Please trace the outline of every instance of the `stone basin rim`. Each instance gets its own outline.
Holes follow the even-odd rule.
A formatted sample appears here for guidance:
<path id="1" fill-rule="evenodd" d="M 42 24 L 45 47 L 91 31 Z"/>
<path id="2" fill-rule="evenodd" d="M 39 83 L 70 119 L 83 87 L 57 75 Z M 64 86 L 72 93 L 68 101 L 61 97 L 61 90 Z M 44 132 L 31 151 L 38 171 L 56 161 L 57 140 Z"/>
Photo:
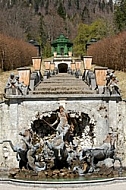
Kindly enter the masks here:
<path id="1" fill-rule="evenodd" d="M 70 180 L 66 181 L 35 181 L 15 179 L 1 178 L 0 179 L 0 184 L 8 184 L 18 186 L 23 186 L 21 187 L 25 186 L 34 187 L 32 186 L 37 187 L 54 187 L 52 188 L 57 187 L 72 187 L 72 186 L 74 187 L 80 185 L 81 188 L 84 185 L 88 185 L 86 186 L 90 185 L 93 186 L 93 185 L 110 184 L 124 182 L 126 182 L 126 177 L 116 177 L 114 178 L 102 179 L 88 180 L 84 180 L 76 181 L 78 180 L 68 181 Z"/>

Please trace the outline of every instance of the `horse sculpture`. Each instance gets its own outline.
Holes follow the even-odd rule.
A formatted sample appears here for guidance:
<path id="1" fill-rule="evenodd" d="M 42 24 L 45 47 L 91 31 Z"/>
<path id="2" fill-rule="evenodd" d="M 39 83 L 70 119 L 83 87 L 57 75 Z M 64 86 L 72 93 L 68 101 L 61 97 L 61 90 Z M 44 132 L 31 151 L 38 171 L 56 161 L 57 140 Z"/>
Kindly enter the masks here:
<path id="1" fill-rule="evenodd" d="M 32 134 L 30 130 L 28 129 L 24 130 L 23 130 L 18 134 L 22 136 L 18 145 L 13 145 L 12 141 L 10 140 L 4 140 L 3 143 L 5 142 L 9 142 L 10 145 L 13 151 L 16 152 L 16 156 L 18 162 L 19 160 L 19 168 L 22 169 L 23 167 L 27 169 L 28 169 L 28 163 L 27 154 L 28 148 L 27 143 L 29 144 L 31 142 Z"/>
<path id="2" fill-rule="evenodd" d="M 16 152 L 16 157 L 18 162 L 19 160 L 19 167 L 21 170 L 24 166 L 25 169 L 30 169 L 36 171 L 41 171 L 46 169 L 46 165 L 45 162 L 43 167 L 41 167 L 38 162 L 36 165 L 35 161 L 36 163 L 36 157 L 35 157 L 37 149 L 40 147 L 40 143 L 37 143 L 33 145 L 32 140 L 33 134 L 31 130 L 29 129 L 25 129 L 23 130 L 18 134 L 22 136 L 22 137 L 18 145 L 13 145 L 12 141 L 10 140 L 5 140 L 1 143 L 8 142 L 9 142 L 10 145 L 13 151 Z"/>
<path id="3" fill-rule="evenodd" d="M 108 134 L 106 139 L 103 141 L 103 145 L 102 146 L 98 148 L 90 149 L 83 150 L 81 155 L 80 158 L 81 161 L 87 161 L 90 166 L 90 168 L 88 172 L 93 172 L 95 169 L 95 165 L 100 161 L 102 161 L 108 158 L 110 158 L 114 160 L 112 161 L 118 160 L 120 164 L 120 171 L 122 168 L 122 163 L 120 158 L 116 157 L 115 152 L 115 145 L 116 139 L 111 135 L 113 134 Z"/>

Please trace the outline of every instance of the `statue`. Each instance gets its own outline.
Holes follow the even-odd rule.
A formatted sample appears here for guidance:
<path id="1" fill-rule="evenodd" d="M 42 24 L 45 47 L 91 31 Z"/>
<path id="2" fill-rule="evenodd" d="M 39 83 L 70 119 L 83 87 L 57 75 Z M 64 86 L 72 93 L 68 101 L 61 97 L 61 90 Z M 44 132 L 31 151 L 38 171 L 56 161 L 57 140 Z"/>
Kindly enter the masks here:
<path id="1" fill-rule="evenodd" d="M 5 94 L 14 95 L 26 95 L 28 90 L 27 86 L 23 84 L 25 83 L 24 82 L 20 82 L 19 80 L 19 76 L 17 74 L 16 76 L 12 73 L 11 73 L 9 78 L 8 79 L 6 86 L 4 90 Z M 12 89 L 11 90 L 11 91 L 8 90 Z"/>
<path id="2" fill-rule="evenodd" d="M 7 90 L 10 89 L 15 89 L 16 85 L 15 87 L 16 83 L 16 81 L 15 76 L 12 72 L 9 77 L 5 87 L 4 92 L 7 93 Z"/>
<path id="3" fill-rule="evenodd" d="M 40 162 L 35 162 L 37 161 L 36 158 L 36 153 L 39 147 L 40 147 L 40 143 L 36 143 L 35 145 L 28 145 L 28 149 L 29 148 L 27 152 L 27 158 L 29 167 L 33 170 L 39 172 L 37 171 L 42 171 L 46 169 L 46 164 L 44 161 L 43 166 L 42 168 L 39 163 Z"/>
<path id="4" fill-rule="evenodd" d="M 118 83 L 118 80 L 116 76 L 114 75 L 113 75 L 111 80 L 109 84 L 110 94 L 110 95 L 116 93 L 119 95 L 120 95 L 120 92 L 119 87 L 117 83 Z"/>
<path id="5" fill-rule="evenodd" d="M 113 134 L 108 134 L 106 139 L 103 141 L 103 145 L 101 147 L 83 150 L 82 151 L 80 155 L 80 159 L 81 161 L 85 161 L 85 159 L 88 163 L 90 167 L 89 171 L 87 171 L 92 173 L 95 169 L 95 165 L 100 161 L 102 161 L 108 158 L 110 158 L 114 160 L 115 163 L 115 160 L 118 160 L 120 164 L 120 170 L 122 170 L 122 163 L 120 158 L 116 157 L 115 152 L 115 138 L 111 135 Z"/>
<path id="6" fill-rule="evenodd" d="M 117 78 L 114 74 L 115 71 L 110 71 L 108 68 L 106 76 L 106 84 L 103 89 L 103 93 L 101 94 L 103 94 L 107 93 L 107 89 L 109 91 L 110 95 L 115 94 L 121 95 L 120 94 L 120 90 L 118 85 L 118 81 L 119 82 Z"/>
<path id="7" fill-rule="evenodd" d="M 68 155 L 67 148 L 66 150 L 65 142 L 63 140 L 63 134 L 61 134 L 55 137 L 54 138 L 51 142 L 47 141 L 46 143 L 50 150 L 53 150 L 54 154 L 54 168 L 57 168 L 58 169 L 63 167 L 63 165 L 68 167 L 67 159 Z"/>
<path id="8" fill-rule="evenodd" d="M 40 166 L 39 163 L 34 163 L 36 162 L 36 158 L 35 155 L 37 150 L 40 146 L 40 143 L 33 144 L 33 134 L 31 130 L 29 129 L 25 129 L 23 130 L 18 134 L 22 136 L 22 137 L 18 145 L 12 145 L 14 144 L 10 141 L 12 140 L 4 140 L 3 143 L 5 142 L 9 142 L 10 145 L 13 151 L 16 152 L 16 157 L 18 162 L 19 160 L 19 167 L 21 170 L 24 166 L 25 169 L 30 169 L 36 171 L 41 171 L 46 169 L 46 165 L 44 162 L 44 166 Z"/>
<path id="9" fill-rule="evenodd" d="M 25 95 L 27 93 L 24 93 L 24 89 L 26 88 L 26 84 L 25 86 L 24 83 L 19 81 L 19 76 L 17 75 L 15 76 L 16 82 L 15 87 L 17 88 L 18 94 Z"/>
<path id="10" fill-rule="evenodd" d="M 28 169 L 28 163 L 27 154 L 28 148 L 27 143 L 30 143 L 31 141 L 31 139 L 32 135 L 30 130 L 23 130 L 18 134 L 22 136 L 22 137 L 18 145 L 13 145 L 12 141 L 10 140 L 5 140 L 2 142 L 9 142 L 10 145 L 13 151 L 17 153 L 16 154 L 17 161 L 19 161 L 19 168 L 22 169 L 23 167 L 27 169 Z"/>
<path id="11" fill-rule="evenodd" d="M 59 106 L 58 116 L 56 121 L 52 124 L 50 126 L 52 127 L 58 123 L 58 125 L 56 129 L 57 133 L 57 135 L 62 133 L 63 135 L 64 136 L 65 136 L 70 127 L 70 125 L 68 123 L 68 115 L 65 111 L 63 106 Z"/>
<path id="12" fill-rule="evenodd" d="M 93 143 L 91 141 L 94 137 L 93 125 L 94 121 L 89 119 L 88 115 L 78 113 L 74 113 L 68 110 L 68 115 L 62 106 L 60 106 L 58 111 L 58 117 L 56 120 L 56 112 L 52 113 L 53 117 L 51 118 L 49 114 L 45 113 L 36 112 L 35 116 L 32 120 L 31 125 L 32 128 L 22 130 L 19 134 L 21 137 L 19 144 L 14 146 L 11 140 L 5 140 L 1 143 L 8 142 L 10 145 L 13 151 L 16 152 L 16 157 L 19 162 L 19 167 L 20 169 L 24 168 L 28 170 L 32 170 L 36 172 L 45 173 L 48 175 L 48 171 L 50 173 L 49 176 L 55 174 L 52 171 L 56 169 L 56 173 L 61 171 L 61 177 L 65 173 L 77 174 L 82 176 L 91 173 L 95 172 L 98 167 L 97 163 L 103 164 L 99 161 L 104 161 L 105 166 L 110 169 L 114 167 L 114 161 L 118 160 L 120 164 L 120 172 L 122 168 L 122 163 L 120 158 L 116 157 L 115 146 L 117 138 L 114 135 L 109 133 L 101 146 L 92 149 Z M 41 135 L 43 125 L 46 130 L 47 128 L 50 133 L 44 133 L 44 135 Z M 51 121 L 56 121 L 51 125 Z M 39 172 L 45 170 L 47 172 Z M 53 125 L 58 124 L 57 127 Z M 34 127 L 34 121 L 36 125 Z M 109 158 L 110 160 L 106 160 Z"/>

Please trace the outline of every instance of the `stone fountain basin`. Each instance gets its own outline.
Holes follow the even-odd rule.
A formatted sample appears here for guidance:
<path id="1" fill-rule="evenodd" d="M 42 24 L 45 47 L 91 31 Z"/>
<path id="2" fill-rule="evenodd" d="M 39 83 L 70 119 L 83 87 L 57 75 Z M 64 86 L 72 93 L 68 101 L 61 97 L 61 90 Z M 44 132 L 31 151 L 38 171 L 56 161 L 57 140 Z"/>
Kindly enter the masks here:
<path id="1" fill-rule="evenodd" d="M 101 188 L 101 185 L 103 185 L 107 187 L 115 184 L 116 183 L 117 189 L 120 189 L 120 186 L 121 183 L 121 187 L 122 187 L 123 185 L 125 190 L 126 178 L 126 170 L 124 167 L 122 173 L 122 177 L 120 177 L 116 174 L 118 173 L 117 171 L 119 170 L 114 170 L 114 172 L 115 176 L 111 177 L 112 176 L 104 177 L 106 176 L 99 178 L 101 177 L 93 175 L 96 173 L 90 174 L 88 174 L 84 176 L 77 176 L 73 178 L 41 178 L 37 179 L 37 176 L 41 177 L 42 172 L 34 173 L 36 172 L 30 171 L 26 171 L 28 170 L 21 171 L 20 176 L 19 173 L 19 169 L 17 168 L 13 168 L 15 169 L 7 170 L 0 170 L 0 185 L 1 187 L 5 187 L 8 186 L 8 189 L 11 190 L 12 186 L 13 188 L 13 190 L 18 187 L 21 189 L 25 187 L 27 187 L 30 189 L 34 187 L 41 188 L 51 188 L 51 189 L 55 188 L 59 188 L 64 190 L 66 188 L 72 189 L 73 188 L 80 190 L 83 188 L 93 188 L 93 186 Z M 21 180 L 21 174 L 23 178 L 24 177 L 23 175 L 27 176 L 25 175 L 29 174 L 29 179 L 25 178 L 24 179 L 22 178 Z M 19 175 L 11 177 L 10 174 L 13 175 L 11 174 L 15 175 L 15 173 Z M 31 175 L 33 177 L 30 179 Z M 123 190 L 123 188 L 121 188 L 122 189 Z"/>
<path id="2" fill-rule="evenodd" d="M 66 169 L 66 168 L 58 170 L 59 169 L 52 170 L 48 170 L 37 172 L 30 170 L 23 169 L 21 170 L 17 168 L 13 168 L 9 170 L 0 170 L 0 178 L 12 179 L 16 180 L 33 181 L 57 181 L 55 182 L 64 181 L 81 181 L 100 180 L 104 180 L 115 178 L 125 178 L 126 176 L 126 170 L 124 167 L 121 173 L 119 172 L 119 168 L 114 168 L 116 169 L 103 167 L 98 170 L 92 173 L 87 173 L 83 175 L 79 176 L 79 174 L 77 173 L 75 173 L 71 170 Z"/>

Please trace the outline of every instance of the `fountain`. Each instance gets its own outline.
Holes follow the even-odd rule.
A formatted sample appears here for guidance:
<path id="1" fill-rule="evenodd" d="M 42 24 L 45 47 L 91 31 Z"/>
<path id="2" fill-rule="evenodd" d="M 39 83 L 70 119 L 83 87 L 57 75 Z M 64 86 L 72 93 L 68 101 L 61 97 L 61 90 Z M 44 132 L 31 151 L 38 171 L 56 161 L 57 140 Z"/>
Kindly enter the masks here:
<path id="1" fill-rule="evenodd" d="M 87 113 L 79 112 L 74 112 L 70 110 L 66 112 L 61 105 L 58 110 L 53 111 L 49 112 L 36 112 L 35 117 L 32 118 L 31 123 L 31 128 L 24 129 L 18 134 L 22 137 L 17 145 L 13 145 L 12 140 L 5 140 L 0 143 L 8 142 L 15 153 L 16 151 L 16 158 L 19 163 L 19 168 L 14 168 L 10 169 L 9 173 L 9 177 L 14 179 L 37 180 L 46 180 L 73 179 L 88 179 L 107 178 L 122 175 L 122 164 L 120 159 L 116 157 L 116 149 L 115 145 L 116 141 L 116 135 L 109 133 L 101 146 L 97 147 L 94 147 L 95 135 L 95 122 L 91 120 Z M 118 169 L 114 167 L 115 160 L 118 160 L 120 165 Z"/>

